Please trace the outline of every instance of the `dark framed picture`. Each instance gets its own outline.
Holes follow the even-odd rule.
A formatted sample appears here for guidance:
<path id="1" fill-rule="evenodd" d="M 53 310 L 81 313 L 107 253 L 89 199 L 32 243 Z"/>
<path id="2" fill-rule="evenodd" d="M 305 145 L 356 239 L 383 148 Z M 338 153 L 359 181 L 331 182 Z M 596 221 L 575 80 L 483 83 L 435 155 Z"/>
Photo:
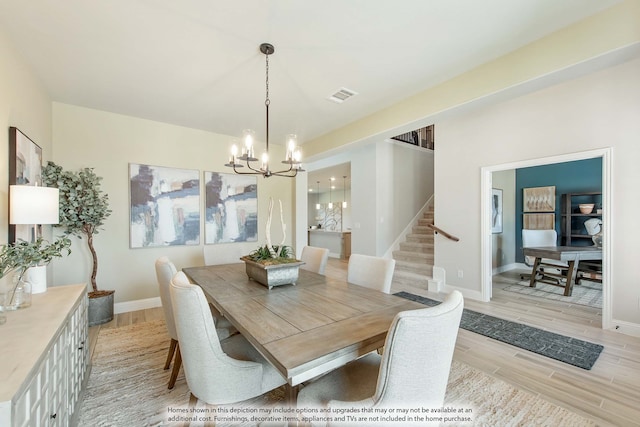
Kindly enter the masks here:
<path id="1" fill-rule="evenodd" d="M 42 148 L 15 127 L 9 127 L 9 185 L 28 185 L 33 186 L 42 184 L 41 174 L 42 168 Z M 27 241 L 33 241 L 37 233 L 37 225 L 9 224 L 8 231 L 9 231 L 8 242 L 12 243 L 20 239 Z"/>
<path id="2" fill-rule="evenodd" d="M 491 229 L 493 234 L 498 234 L 503 232 L 503 193 L 502 189 L 495 189 L 495 187 L 492 191 L 492 200 L 491 204 L 492 208 L 492 214 L 491 221 L 492 227 Z"/>
<path id="3" fill-rule="evenodd" d="M 200 245 L 200 179 L 198 170 L 182 169 L 131 163 L 129 167 L 130 195 L 130 248 L 141 248 L 183 245 Z"/>

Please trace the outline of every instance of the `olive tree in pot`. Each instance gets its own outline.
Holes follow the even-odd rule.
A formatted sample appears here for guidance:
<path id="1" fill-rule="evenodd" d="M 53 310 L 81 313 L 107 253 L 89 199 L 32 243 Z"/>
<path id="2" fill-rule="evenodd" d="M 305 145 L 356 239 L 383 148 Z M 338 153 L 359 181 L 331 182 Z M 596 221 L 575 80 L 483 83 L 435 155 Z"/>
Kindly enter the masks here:
<path id="1" fill-rule="evenodd" d="M 55 187 L 59 189 L 60 199 L 60 220 L 57 226 L 65 228 L 65 234 L 74 235 L 81 239 L 85 237 L 92 259 L 91 290 L 88 295 L 89 299 L 89 325 L 92 326 L 108 322 L 113 319 L 114 305 L 114 290 L 99 290 L 96 283 L 98 260 L 96 251 L 93 243 L 94 235 L 98 234 L 105 220 L 111 213 L 108 202 L 108 195 L 103 193 L 100 187 L 102 178 L 96 175 L 92 168 L 83 168 L 76 172 L 63 170 L 61 166 L 49 161 L 43 169 L 42 174 L 43 183 L 50 187 Z"/>

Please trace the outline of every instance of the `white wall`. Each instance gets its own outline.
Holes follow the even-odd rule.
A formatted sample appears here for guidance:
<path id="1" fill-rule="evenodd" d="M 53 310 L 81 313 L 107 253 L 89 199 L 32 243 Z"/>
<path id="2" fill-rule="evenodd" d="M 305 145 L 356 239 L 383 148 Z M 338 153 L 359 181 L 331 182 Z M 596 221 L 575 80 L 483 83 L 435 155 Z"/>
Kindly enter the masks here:
<path id="1" fill-rule="evenodd" d="M 503 197 L 503 229 L 502 233 L 492 234 L 492 266 L 494 274 L 500 272 L 508 270 L 515 262 L 516 246 L 515 223 L 516 217 L 515 170 L 511 170 L 496 172 L 492 174 L 492 188 L 502 189 Z"/>
<path id="2" fill-rule="evenodd" d="M 611 264 L 612 314 L 614 321 L 640 324 L 640 289 L 637 285 L 637 246 L 640 241 L 640 230 L 636 225 L 640 202 L 638 196 L 640 141 L 640 59 L 632 61 L 493 106 L 475 110 L 465 115 L 435 123 L 438 134 L 436 158 L 436 222 L 462 239 L 456 244 L 436 238 L 436 265 L 445 268 L 449 284 L 471 291 L 480 291 L 481 258 L 480 253 L 480 168 L 525 160 L 608 147 L 613 147 L 612 176 L 611 242 L 613 257 Z M 456 270 L 464 267 L 464 279 L 457 278 Z"/>
<path id="3" fill-rule="evenodd" d="M 159 296 L 154 267 L 155 260 L 162 255 L 168 255 L 178 268 L 203 265 L 203 223 L 201 227 L 200 245 L 137 249 L 129 249 L 129 188 L 128 163 L 137 163 L 199 170 L 202 179 L 202 171 L 233 172 L 223 166 L 228 157 L 231 137 L 177 126 L 58 103 L 53 103 L 53 137 L 55 149 L 53 160 L 66 169 L 75 170 L 82 167 L 94 167 L 97 174 L 103 177 L 102 188 L 109 195 L 112 214 L 107 220 L 103 230 L 94 239 L 99 261 L 97 282 L 100 289 L 116 289 L 115 302 L 139 300 Z M 267 205 L 270 196 L 283 201 L 285 221 L 288 227 L 287 244 L 291 244 L 295 227 L 292 213 L 293 179 L 274 177 L 266 179 L 258 176 L 259 241 L 255 243 L 242 243 L 213 245 L 221 263 L 238 262 L 238 257 L 251 251 L 264 242 Z M 85 241 L 73 241 L 72 254 L 55 268 L 55 284 L 88 281 L 90 276 L 90 261 Z M 279 221 L 273 221 L 273 241 L 281 241 Z M 271 156 L 276 159 L 284 155 L 281 146 L 273 146 Z M 204 206 L 204 188 L 201 192 L 201 206 Z M 274 215 L 280 215 L 276 204 Z"/>

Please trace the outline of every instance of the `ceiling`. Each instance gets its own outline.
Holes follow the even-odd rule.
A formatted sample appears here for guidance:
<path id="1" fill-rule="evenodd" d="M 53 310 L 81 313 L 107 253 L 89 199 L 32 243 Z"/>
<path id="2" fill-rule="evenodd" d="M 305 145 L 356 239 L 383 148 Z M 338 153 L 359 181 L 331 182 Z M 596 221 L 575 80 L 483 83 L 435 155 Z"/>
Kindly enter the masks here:
<path id="1" fill-rule="evenodd" d="M 275 52 L 270 58 L 270 142 L 281 143 L 287 133 L 296 133 L 302 143 L 365 116 L 615 4 L 618 0 L 406 0 L 399 2 L 376 0 L 329 0 L 321 2 L 282 0 L 183 0 L 96 0 L 1 0 L 0 5 L 0 29 L 32 68 L 55 101 L 231 135 L 240 136 L 244 128 L 254 129 L 258 140 L 265 141 L 265 59 L 258 47 L 263 41 L 275 45 Z M 359 94 L 340 105 L 326 98 L 343 86 Z"/>

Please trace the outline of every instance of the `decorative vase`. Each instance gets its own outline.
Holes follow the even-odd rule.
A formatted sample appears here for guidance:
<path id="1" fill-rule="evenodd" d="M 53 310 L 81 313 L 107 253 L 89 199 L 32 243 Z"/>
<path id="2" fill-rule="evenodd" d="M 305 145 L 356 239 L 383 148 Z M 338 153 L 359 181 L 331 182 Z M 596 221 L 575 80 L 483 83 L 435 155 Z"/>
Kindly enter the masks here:
<path id="1" fill-rule="evenodd" d="M 31 290 L 32 294 L 43 293 L 47 291 L 46 270 L 46 265 L 31 267 L 25 272 L 24 279 L 27 283 L 28 281 L 31 285 Z"/>
<path id="2" fill-rule="evenodd" d="M 247 256 L 239 258 L 245 262 L 247 276 L 251 279 L 271 289 L 275 286 L 290 284 L 295 284 L 299 274 L 299 267 L 306 263 L 302 261 L 278 264 L 266 265 L 254 261 Z"/>
<path id="3" fill-rule="evenodd" d="M 4 277 L 0 281 L 0 305 L 3 311 L 12 311 L 21 308 L 28 308 L 31 304 L 31 284 L 23 278 L 19 280 L 19 275 L 15 272 Z"/>

